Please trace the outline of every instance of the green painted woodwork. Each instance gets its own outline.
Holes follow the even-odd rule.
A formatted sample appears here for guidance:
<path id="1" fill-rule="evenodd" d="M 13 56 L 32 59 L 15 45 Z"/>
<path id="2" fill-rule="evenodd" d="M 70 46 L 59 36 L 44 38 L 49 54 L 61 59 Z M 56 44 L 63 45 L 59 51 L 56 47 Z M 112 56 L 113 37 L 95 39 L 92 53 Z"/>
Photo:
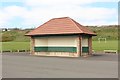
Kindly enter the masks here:
<path id="1" fill-rule="evenodd" d="M 81 36 L 89 38 L 90 37 L 95 35 L 87 34 L 79 34 L 75 33 L 77 34 L 73 33 L 75 34 L 53 34 L 41 35 L 35 35 L 30 37 L 34 38 L 47 37 L 60 37 L 73 36 Z"/>
<path id="2" fill-rule="evenodd" d="M 34 47 L 35 52 L 45 52 L 49 49 L 47 47 Z"/>
<path id="3" fill-rule="evenodd" d="M 36 35 L 32 36 L 32 38 L 36 38 L 49 37 L 60 37 L 73 36 L 78 36 L 78 34 L 50 34 L 52 35 L 48 34 L 50 35 Z"/>
<path id="4" fill-rule="evenodd" d="M 84 53 L 88 53 L 89 51 L 89 47 L 82 47 L 82 52 Z"/>
<path id="5" fill-rule="evenodd" d="M 74 52 L 72 53 L 77 52 L 77 48 L 75 47 L 34 47 L 35 52 Z"/>

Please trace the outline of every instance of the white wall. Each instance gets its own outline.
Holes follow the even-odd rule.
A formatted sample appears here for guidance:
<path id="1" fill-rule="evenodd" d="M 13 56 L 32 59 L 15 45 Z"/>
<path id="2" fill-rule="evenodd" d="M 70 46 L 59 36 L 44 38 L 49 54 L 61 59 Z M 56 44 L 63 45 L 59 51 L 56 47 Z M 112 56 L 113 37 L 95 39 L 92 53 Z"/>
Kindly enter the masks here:
<path id="1" fill-rule="evenodd" d="M 48 38 L 43 37 L 41 38 L 35 38 L 35 44 L 36 48 L 38 46 L 47 46 L 48 44 Z"/>
<path id="2" fill-rule="evenodd" d="M 44 37 L 36 38 L 35 41 L 35 46 L 53 46 L 66 47 L 77 47 L 77 43 L 76 39 L 77 41 L 77 36 L 58 36 L 60 37 L 57 36 L 55 37 Z"/>
<path id="3" fill-rule="evenodd" d="M 48 46 L 55 46 L 68 47 L 66 46 L 76 47 L 77 46 L 76 43 L 76 37 L 68 37 L 70 36 L 66 37 L 65 36 L 61 37 L 50 37 L 48 40 Z"/>
<path id="4" fill-rule="evenodd" d="M 84 47 L 88 47 L 88 38 L 82 37 L 82 46 Z"/>

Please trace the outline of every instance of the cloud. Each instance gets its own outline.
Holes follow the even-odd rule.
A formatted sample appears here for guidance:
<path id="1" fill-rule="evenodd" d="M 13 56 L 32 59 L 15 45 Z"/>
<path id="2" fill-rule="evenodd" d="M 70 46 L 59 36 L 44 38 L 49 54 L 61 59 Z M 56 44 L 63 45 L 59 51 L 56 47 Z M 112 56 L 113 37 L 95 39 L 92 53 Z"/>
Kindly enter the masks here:
<path id="1" fill-rule="evenodd" d="M 0 26 L 4 27 L 5 26 L 10 26 L 7 24 L 12 23 L 14 24 L 14 22 L 11 22 L 12 19 L 16 17 L 22 17 L 24 15 L 26 15 L 24 14 L 28 11 L 23 7 L 15 6 L 10 6 L 6 7 L 0 10 Z"/>
<path id="2" fill-rule="evenodd" d="M 104 23 L 106 22 L 102 23 L 104 21 L 109 21 L 111 18 L 112 20 L 114 15 L 114 18 L 117 18 L 117 10 L 113 8 L 110 9 L 106 8 L 91 8 L 85 7 L 87 8 L 82 7 L 72 6 L 65 6 L 63 7 L 48 7 L 47 9 L 41 8 L 32 8 L 28 13 L 30 14 L 28 14 L 24 17 L 26 22 L 24 22 L 28 25 L 29 23 L 30 25 L 34 24 L 38 26 L 43 23 L 52 18 L 61 17 L 69 16 L 70 17 L 76 20 L 81 23 L 81 22 L 85 21 L 88 22 L 92 22 L 90 21 L 94 22 L 94 26 L 96 24 L 100 24 L 101 21 L 101 25 L 102 24 L 106 24 Z M 97 23 L 98 22 L 100 23 Z M 87 23 L 86 24 L 87 26 Z"/>
<path id="3" fill-rule="evenodd" d="M 45 5 L 61 5 L 62 4 L 67 5 L 76 4 L 74 5 L 79 4 L 89 4 L 97 2 L 116 2 L 116 3 L 120 0 L 25 0 L 26 5 L 33 6 L 39 6 L 40 4 Z"/>
<path id="4" fill-rule="evenodd" d="M 97 21 L 84 21 L 86 22 L 82 21 L 81 22 L 82 25 L 88 25 L 86 26 L 90 25 L 95 26 L 108 25 L 117 25 L 119 23 L 116 21 L 110 21 L 112 22 L 108 21 L 101 21 L 95 20 Z"/>
<path id="5" fill-rule="evenodd" d="M 14 24 L 14 22 L 11 22 L 12 19 L 16 17 L 19 17 L 23 19 L 22 23 L 21 21 L 20 23 L 25 27 L 31 28 L 32 27 L 36 27 L 42 24 L 52 18 L 61 17 L 69 16 L 70 17 L 74 19 L 80 23 L 84 25 L 94 25 L 111 24 L 111 23 L 113 24 L 117 23 L 117 14 L 117 9 L 113 8 L 95 7 L 87 7 L 82 5 L 89 4 L 96 2 L 117 2 L 117 0 L 25 0 L 24 2 L 24 6 L 9 6 L 5 7 L 0 10 L 0 22 L 1 26 L 3 26 L 7 27 L 9 25 L 5 25 L 10 23 Z M 111 20 L 116 20 L 116 21 L 109 21 Z M 17 22 L 17 19 L 16 20 Z"/>
<path id="6" fill-rule="evenodd" d="M 9 15 L 14 17 L 15 16 L 20 16 L 25 15 L 23 14 L 27 11 L 26 10 L 24 7 L 16 6 L 7 6 L 9 7 L 5 7 L 3 11 L 5 11 L 3 12 L 9 14 Z"/>
<path id="7" fill-rule="evenodd" d="M 8 14 L 2 10 L 0 10 L 0 26 L 2 27 L 13 17 L 8 15 L 10 14 Z"/>

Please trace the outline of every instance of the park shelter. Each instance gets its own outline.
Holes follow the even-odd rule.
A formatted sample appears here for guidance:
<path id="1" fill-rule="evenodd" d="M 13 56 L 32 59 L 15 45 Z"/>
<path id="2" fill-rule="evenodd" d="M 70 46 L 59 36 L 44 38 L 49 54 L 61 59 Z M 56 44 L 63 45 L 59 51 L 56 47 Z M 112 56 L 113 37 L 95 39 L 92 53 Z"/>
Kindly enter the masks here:
<path id="1" fill-rule="evenodd" d="M 77 57 L 81 56 L 85 54 L 90 55 L 92 54 L 92 36 L 95 36 L 96 34 L 89 30 L 87 27 L 83 26 L 74 20 L 68 17 L 63 17 L 59 18 L 54 18 L 50 20 L 42 25 L 26 34 L 26 36 L 30 36 L 31 38 L 31 54 L 35 55 L 46 56 L 56 56 L 73 57 Z"/>

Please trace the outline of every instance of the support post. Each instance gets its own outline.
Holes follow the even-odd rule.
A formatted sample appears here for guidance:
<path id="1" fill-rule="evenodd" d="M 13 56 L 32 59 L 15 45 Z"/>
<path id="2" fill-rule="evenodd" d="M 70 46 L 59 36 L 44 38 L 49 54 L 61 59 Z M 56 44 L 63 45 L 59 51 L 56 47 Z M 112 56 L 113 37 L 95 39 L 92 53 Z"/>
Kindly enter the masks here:
<path id="1" fill-rule="evenodd" d="M 91 55 L 92 55 L 92 37 L 91 35 L 88 39 L 88 42 L 89 50 L 88 54 Z"/>
<path id="2" fill-rule="evenodd" d="M 34 52 L 34 48 L 35 44 L 35 39 L 31 37 L 31 44 L 30 42 L 31 49 L 31 53 L 33 56 Z"/>
<path id="3" fill-rule="evenodd" d="M 81 44 L 82 40 L 82 36 L 80 35 L 79 34 L 77 41 L 77 51 L 78 57 L 81 56 L 82 52 Z"/>

